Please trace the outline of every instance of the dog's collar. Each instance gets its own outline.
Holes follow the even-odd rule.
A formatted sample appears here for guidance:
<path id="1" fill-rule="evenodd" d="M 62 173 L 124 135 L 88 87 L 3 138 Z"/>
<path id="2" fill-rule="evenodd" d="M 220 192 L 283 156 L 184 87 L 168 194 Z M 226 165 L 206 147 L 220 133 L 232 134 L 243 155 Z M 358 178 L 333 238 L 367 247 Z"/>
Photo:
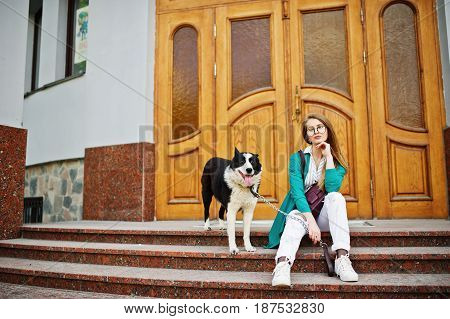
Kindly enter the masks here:
<path id="1" fill-rule="evenodd" d="M 254 197 L 258 198 L 258 197 L 257 193 L 253 190 L 253 187 L 254 185 L 247 187 L 250 191 Z"/>

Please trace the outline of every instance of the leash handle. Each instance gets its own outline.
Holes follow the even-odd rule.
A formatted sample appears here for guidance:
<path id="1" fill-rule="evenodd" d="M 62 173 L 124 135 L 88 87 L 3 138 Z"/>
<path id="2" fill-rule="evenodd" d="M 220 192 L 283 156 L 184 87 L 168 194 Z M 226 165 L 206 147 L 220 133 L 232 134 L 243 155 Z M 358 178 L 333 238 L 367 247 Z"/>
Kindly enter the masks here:
<path id="1" fill-rule="evenodd" d="M 323 252 L 327 266 L 328 274 L 329 277 L 333 277 L 335 272 L 334 270 L 334 266 L 329 252 L 328 245 L 324 242 L 321 239 L 320 241 L 320 246 L 322 247 L 323 251 Z"/>

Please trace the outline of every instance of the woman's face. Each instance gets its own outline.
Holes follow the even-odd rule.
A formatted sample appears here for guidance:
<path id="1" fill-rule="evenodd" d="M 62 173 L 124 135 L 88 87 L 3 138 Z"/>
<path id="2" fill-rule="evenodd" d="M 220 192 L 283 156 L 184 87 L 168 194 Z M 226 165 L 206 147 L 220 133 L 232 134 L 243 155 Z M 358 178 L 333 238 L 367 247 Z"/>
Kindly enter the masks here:
<path id="1" fill-rule="evenodd" d="M 328 135 L 328 131 L 325 125 L 320 121 L 316 119 L 309 119 L 306 124 L 307 136 L 308 140 L 314 145 L 327 141 Z"/>

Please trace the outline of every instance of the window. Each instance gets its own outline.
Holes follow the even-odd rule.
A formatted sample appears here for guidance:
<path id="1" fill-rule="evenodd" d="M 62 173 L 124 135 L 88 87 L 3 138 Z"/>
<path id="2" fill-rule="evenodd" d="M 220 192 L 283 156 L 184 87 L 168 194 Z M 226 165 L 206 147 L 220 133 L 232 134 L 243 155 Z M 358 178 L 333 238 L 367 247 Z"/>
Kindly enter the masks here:
<path id="1" fill-rule="evenodd" d="M 30 1 L 27 45 L 26 72 L 25 91 L 29 91 L 34 90 L 38 87 L 39 69 L 40 51 L 41 35 L 42 15 L 42 0 L 38 1 Z"/>
<path id="2" fill-rule="evenodd" d="M 27 51 L 25 85 L 25 92 L 37 90 L 43 84 L 46 86 L 51 85 L 60 80 L 85 73 L 86 69 L 87 40 L 88 36 L 88 10 L 89 0 L 67 0 L 44 2 L 41 0 L 30 0 L 29 9 L 29 21 L 27 45 Z M 55 61 L 48 61 L 54 57 L 56 57 Z M 50 15 L 57 14 L 57 17 Z"/>
<path id="3" fill-rule="evenodd" d="M 66 77 L 79 74 L 85 73 L 86 67 L 86 59 L 85 59 L 87 48 L 88 20 L 88 10 L 89 0 L 68 0 L 67 31 L 66 62 Z"/>
<path id="4" fill-rule="evenodd" d="M 23 224 L 36 223 L 42 223 L 43 213 L 43 197 L 25 197 L 24 199 Z"/>
<path id="5" fill-rule="evenodd" d="M 42 8 L 40 8 L 38 12 L 36 12 L 34 21 L 35 25 L 34 26 L 33 49 L 32 79 L 31 88 L 33 90 L 37 87 L 39 70 L 38 69 L 40 53 L 41 28 L 42 22 Z"/>

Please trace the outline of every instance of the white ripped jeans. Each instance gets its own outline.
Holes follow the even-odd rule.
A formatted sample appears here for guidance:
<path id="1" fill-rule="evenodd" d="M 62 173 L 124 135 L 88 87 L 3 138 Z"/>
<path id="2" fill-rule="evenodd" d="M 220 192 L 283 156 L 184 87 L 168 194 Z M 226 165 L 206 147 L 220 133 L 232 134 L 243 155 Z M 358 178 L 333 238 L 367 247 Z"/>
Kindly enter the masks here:
<path id="1" fill-rule="evenodd" d="M 332 192 L 325 195 L 324 205 L 316 221 L 321 231 L 330 231 L 333 240 L 332 251 L 336 251 L 338 249 L 346 249 L 349 253 L 350 247 L 350 239 L 345 198 L 338 192 Z M 277 261 L 279 257 L 286 257 L 291 263 L 293 263 L 302 238 L 306 233 L 300 222 L 288 217 L 286 219 L 286 223 L 275 259 Z M 288 214 L 302 214 L 297 210 L 293 210 Z"/>

